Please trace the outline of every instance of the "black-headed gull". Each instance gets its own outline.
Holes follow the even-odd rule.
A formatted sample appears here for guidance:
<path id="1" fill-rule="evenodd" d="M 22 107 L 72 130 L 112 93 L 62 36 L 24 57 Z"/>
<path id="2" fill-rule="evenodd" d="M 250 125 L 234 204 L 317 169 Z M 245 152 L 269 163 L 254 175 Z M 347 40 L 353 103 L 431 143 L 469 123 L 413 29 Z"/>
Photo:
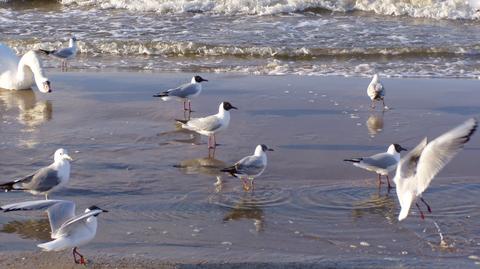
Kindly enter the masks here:
<path id="1" fill-rule="evenodd" d="M 189 120 L 177 120 L 177 122 L 181 123 L 182 128 L 197 132 L 202 135 L 209 137 L 208 144 L 209 149 L 216 147 L 216 141 L 215 134 L 227 128 L 229 124 L 230 120 L 230 109 L 238 109 L 232 105 L 228 102 L 223 102 L 219 105 L 219 109 L 217 114 L 205 117 L 199 118 L 193 118 Z"/>
<path id="2" fill-rule="evenodd" d="M 263 173 L 267 165 L 267 158 L 266 151 L 273 151 L 273 149 L 269 148 L 266 145 L 262 144 L 256 146 L 255 150 L 253 155 L 247 156 L 243 158 L 237 162 L 232 166 L 220 170 L 223 172 L 228 172 L 233 176 L 242 179 L 243 183 L 244 190 L 254 189 L 254 179 L 259 176 Z"/>
<path id="3" fill-rule="evenodd" d="M 75 205 L 72 201 L 56 200 L 37 200 L 5 205 L 0 207 L 4 212 L 15 211 L 38 210 L 45 210 L 48 214 L 51 230 L 51 235 L 52 241 L 36 245 L 44 251 L 60 251 L 69 248 L 73 248 L 72 251 L 75 263 L 86 264 L 84 256 L 77 251 L 77 248 L 88 243 L 95 237 L 97 228 L 97 217 L 101 212 L 109 212 L 96 206 L 92 206 L 86 209 L 84 213 L 75 216 Z M 77 260 L 77 255 L 81 258 Z"/>
<path id="4" fill-rule="evenodd" d="M 381 100 L 383 103 L 383 108 L 387 110 L 384 99 L 385 97 L 385 89 L 382 83 L 380 82 L 378 74 L 374 74 L 374 75 L 367 89 L 367 93 L 371 100 L 371 109 L 375 108 L 375 102 Z"/>
<path id="5" fill-rule="evenodd" d="M 67 60 L 71 59 L 75 57 L 77 52 L 77 37 L 73 37 L 69 39 L 69 47 L 59 49 L 55 50 L 40 50 L 42 51 L 48 55 L 51 55 L 62 60 L 62 69 L 66 69 L 67 67 Z"/>
<path id="6" fill-rule="evenodd" d="M 387 152 L 379 153 L 368 157 L 345 159 L 344 161 L 352 162 L 354 166 L 356 166 L 366 170 L 374 172 L 378 174 L 378 182 L 380 188 L 381 182 L 381 175 L 386 176 L 389 190 L 392 188 L 390 184 L 388 173 L 394 170 L 400 159 L 400 152 L 407 150 L 398 144 L 392 144 L 388 147 Z"/>
<path id="7" fill-rule="evenodd" d="M 190 83 L 184 84 L 178 87 L 161 92 L 152 97 L 159 97 L 165 101 L 173 99 L 177 99 L 183 101 L 184 105 L 184 110 L 188 110 L 191 111 L 191 98 L 198 96 L 202 92 L 202 87 L 201 82 L 207 81 L 209 80 L 204 79 L 200 76 L 197 75 L 192 78 Z M 188 108 L 185 106 L 188 101 Z"/>
<path id="8" fill-rule="evenodd" d="M 29 192 L 35 195 L 42 194 L 48 200 L 48 194 L 67 184 L 70 178 L 70 162 L 72 159 L 68 154 L 68 153 L 65 149 L 59 148 L 54 155 L 54 162 L 49 166 L 41 168 L 34 173 L 23 178 L 6 183 L 0 184 L 0 189 L 7 191 L 24 191 Z"/>

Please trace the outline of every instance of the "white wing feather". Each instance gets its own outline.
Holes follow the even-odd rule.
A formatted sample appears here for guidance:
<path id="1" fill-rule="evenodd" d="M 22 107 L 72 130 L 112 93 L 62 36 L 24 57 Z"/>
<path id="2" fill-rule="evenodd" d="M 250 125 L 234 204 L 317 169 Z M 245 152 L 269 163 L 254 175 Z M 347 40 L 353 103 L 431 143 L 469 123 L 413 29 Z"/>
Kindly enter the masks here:
<path id="1" fill-rule="evenodd" d="M 455 128 L 445 133 L 428 144 L 423 150 L 417 165 L 416 173 L 417 187 L 417 193 L 419 194 L 423 193 L 428 186 L 435 175 L 463 148 L 464 144 L 468 142 L 475 131 L 477 127 L 477 121 L 472 118 Z"/>

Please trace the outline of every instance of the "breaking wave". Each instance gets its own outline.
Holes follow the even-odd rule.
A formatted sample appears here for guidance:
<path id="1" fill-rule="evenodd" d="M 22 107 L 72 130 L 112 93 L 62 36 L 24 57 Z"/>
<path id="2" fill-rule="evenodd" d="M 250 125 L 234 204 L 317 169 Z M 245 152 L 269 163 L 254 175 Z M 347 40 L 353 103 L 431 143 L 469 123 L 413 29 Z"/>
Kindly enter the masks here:
<path id="1" fill-rule="evenodd" d="M 135 11 L 165 13 L 177 13 L 194 12 L 224 14 L 233 15 L 237 14 L 270 15 L 286 13 L 303 12 L 316 12 L 324 10 L 338 12 L 365 11 L 383 15 L 420 17 L 423 18 L 446 19 L 478 19 L 480 16 L 479 12 L 476 12 L 480 5 L 479 0 L 397 0 L 395 1 L 389 0 L 276 0 L 155 0 L 61 0 L 62 4 L 71 6 L 76 5 L 86 7 L 91 7 L 103 9 L 125 9 Z"/>

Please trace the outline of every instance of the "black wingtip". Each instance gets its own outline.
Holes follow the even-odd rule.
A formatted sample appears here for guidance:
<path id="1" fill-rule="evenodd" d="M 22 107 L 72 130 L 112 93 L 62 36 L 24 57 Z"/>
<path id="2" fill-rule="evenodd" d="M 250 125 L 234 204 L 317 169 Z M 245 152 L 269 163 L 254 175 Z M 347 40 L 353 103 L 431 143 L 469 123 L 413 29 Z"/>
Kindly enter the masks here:
<path id="1" fill-rule="evenodd" d="M 46 54 L 47 55 L 48 55 L 54 52 L 52 49 L 52 51 L 41 49 L 38 50 Z"/>
<path id="2" fill-rule="evenodd" d="M 342 161 L 348 162 L 357 163 L 361 161 L 363 159 L 359 158 L 355 158 L 351 159 L 345 159 Z"/>
<path id="3" fill-rule="evenodd" d="M 478 127 L 478 123 L 477 119 L 473 118 L 474 122 L 474 124 L 470 130 L 468 134 L 463 137 L 465 139 L 464 142 L 465 143 L 467 143 L 471 138 L 471 137 L 476 131 Z"/>
<path id="4" fill-rule="evenodd" d="M 160 93 L 153 95 L 153 97 L 167 97 L 168 95 L 168 93 L 167 92 L 164 92 Z"/>
<path id="5" fill-rule="evenodd" d="M 180 123 L 185 124 L 189 121 L 187 120 L 185 120 L 175 119 L 175 121 Z"/>
<path id="6" fill-rule="evenodd" d="M 235 166 L 231 166 L 233 167 L 228 167 L 220 170 L 221 172 L 225 172 L 230 174 L 231 176 L 236 177 L 238 177 L 234 174 L 236 173 L 236 169 Z"/>
<path id="7" fill-rule="evenodd" d="M 0 184 L 0 189 L 5 191 L 8 192 L 12 190 L 14 190 L 13 184 L 14 186 L 15 182 L 11 181 L 13 182 L 3 183 L 5 184 Z"/>

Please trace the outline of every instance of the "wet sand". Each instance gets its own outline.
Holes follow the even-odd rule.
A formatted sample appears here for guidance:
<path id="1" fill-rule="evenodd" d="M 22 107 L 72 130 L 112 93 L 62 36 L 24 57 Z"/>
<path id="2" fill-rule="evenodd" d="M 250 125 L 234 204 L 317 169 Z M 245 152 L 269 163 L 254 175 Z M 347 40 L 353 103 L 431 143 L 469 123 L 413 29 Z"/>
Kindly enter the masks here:
<path id="1" fill-rule="evenodd" d="M 227 100 L 240 109 L 232 112 L 231 126 L 217 137 L 218 146 L 213 159 L 208 157 L 206 138 L 176 129 L 174 119 L 185 117 L 180 102 L 163 102 L 150 96 L 160 90 L 190 80 L 192 74 L 178 73 L 153 74 L 147 73 L 104 73 L 70 72 L 50 74 L 55 93 L 47 95 L 29 91 L 16 92 L 0 91 L 0 158 L 2 181 L 19 177 L 49 163 L 54 150 L 60 147 L 67 148 L 74 159 L 69 187 L 53 194 L 51 198 L 74 200 L 79 211 L 93 204 L 111 211 L 100 216 L 98 233 L 93 242 L 79 249 L 90 261 L 91 268 L 170 268 L 174 266 L 185 268 L 380 268 L 476 268 L 480 248 L 478 198 L 480 182 L 477 170 L 480 140 L 477 133 L 464 149 L 438 176 L 424 195 L 434 211 L 423 222 L 414 208 L 405 222 L 396 221 L 399 208 L 395 193 L 377 189 L 376 176 L 341 161 L 346 158 L 369 155 L 385 150 L 389 143 L 398 143 L 411 150 L 424 136 L 433 138 L 470 117 L 480 117 L 479 82 L 475 80 L 443 79 L 383 79 L 387 89 L 387 105 L 392 109 L 382 113 L 380 107 L 372 113 L 365 90 L 370 80 L 357 78 L 285 76 L 250 76 L 230 74 L 200 74 L 208 80 L 202 94 L 192 101 L 193 117 L 216 113 L 219 102 Z M 70 251 L 43 254 L 34 246 L 49 239 L 48 223 L 42 213 L 13 213 L 0 214 L 0 267 L 28 268 L 34 265 L 46 268 L 73 268 Z M 255 145 L 263 142 L 276 150 L 269 154 L 269 164 L 264 174 L 256 182 L 255 193 L 244 193 L 239 180 L 217 173 L 220 168 L 252 153 Z M 0 195 L 0 204 L 35 199 L 29 193 L 5 193 Z M 213 185 L 220 174 L 224 183 L 220 186 Z"/>

